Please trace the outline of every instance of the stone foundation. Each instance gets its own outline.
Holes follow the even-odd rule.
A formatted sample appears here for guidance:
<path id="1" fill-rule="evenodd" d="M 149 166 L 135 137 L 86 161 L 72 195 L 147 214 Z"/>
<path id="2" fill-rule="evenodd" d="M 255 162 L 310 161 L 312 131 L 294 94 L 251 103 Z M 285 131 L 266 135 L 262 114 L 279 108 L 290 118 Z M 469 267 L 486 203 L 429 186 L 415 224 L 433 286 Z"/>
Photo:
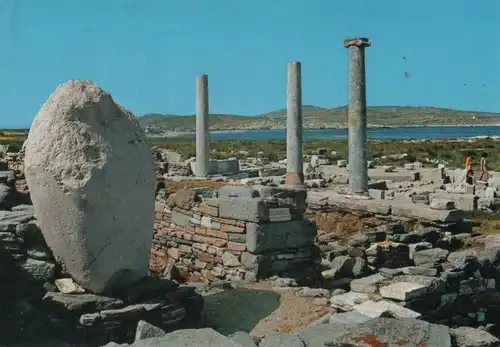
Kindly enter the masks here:
<path id="1" fill-rule="evenodd" d="M 303 282 L 318 279 L 318 266 L 321 260 L 319 250 L 313 243 L 317 233 L 316 225 L 304 218 L 306 191 L 298 189 L 259 187 L 248 188 L 227 186 L 218 190 L 202 189 L 180 191 L 169 196 L 161 189 L 157 195 L 155 228 L 152 255 L 150 267 L 152 273 L 159 274 L 170 264 L 175 264 L 183 275 L 210 282 L 218 279 L 239 280 L 249 280 L 274 276 L 291 277 Z"/>
<path id="2" fill-rule="evenodd" d="M 230 158 L 228 159 L 210 160 L 208 166 L 208 173 L 206 174 L 212 175 L 222 174 L 220 175 L 228 174 L 234 174 L 239 172 L 240 168 L 238 159 L 234 158 Z M 195 166 L 196 160 L 190 162 L 190 167 L 192 172 L 195 172 Z"/>

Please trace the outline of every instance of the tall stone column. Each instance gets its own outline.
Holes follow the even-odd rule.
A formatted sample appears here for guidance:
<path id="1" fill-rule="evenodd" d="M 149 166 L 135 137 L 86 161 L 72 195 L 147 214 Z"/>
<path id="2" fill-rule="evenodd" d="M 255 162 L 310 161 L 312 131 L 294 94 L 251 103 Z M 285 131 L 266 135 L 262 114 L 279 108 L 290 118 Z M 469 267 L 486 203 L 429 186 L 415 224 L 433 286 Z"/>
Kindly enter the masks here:
<path id="1" fill-rule="evenodd" d="M 302 116 L 302 100 L 301 77 L 301 62 L 289 62 L 287 69 L 287 104 L 286 119 L 287 171 L 285 181 L 286 185 L 295 186 L 302 186 L 304 182 L 302 150 L 303 135 Z"/>
<path id="2" fill-rule="evenodd" d="M 371 44 L 368 38 L 355 38 L 344 40 L 344 47 L 348 48 L 349 56 L 349 94 L 348 117 L 348 135 L 349 157 L 349 186 L 351 194 L 357 196 L 368 196 L 368 179 L 367 156 L 367 121 L 365 59 L 365 47 L 369 47 Z"/>
<path id="3" fill-rule="evenodd" d="M 208 89 L 208 75 L 199 75 L 196 80 L 196 155 L 195 172 L 196 176 L 201 178 L 206 177 L 209 173 L 209 141 L 208 120 L 209 112 Z"/>

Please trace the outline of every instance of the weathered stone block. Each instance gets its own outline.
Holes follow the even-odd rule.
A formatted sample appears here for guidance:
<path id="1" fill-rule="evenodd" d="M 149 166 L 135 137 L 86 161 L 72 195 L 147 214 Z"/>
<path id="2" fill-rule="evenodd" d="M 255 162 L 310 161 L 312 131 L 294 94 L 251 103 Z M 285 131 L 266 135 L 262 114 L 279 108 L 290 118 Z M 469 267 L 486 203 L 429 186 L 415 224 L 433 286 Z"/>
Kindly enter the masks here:
<path id="1" fill-rule="evenodd" d="M 263 199 L 274 201 L 281 207 L 291 207 L 297 210 L 301 215 L 305 212 L 307 207 L 306 200 L 307 196 L 307 192 L 305 189 L 301 188 L 282 186 L 276 187 L 258 186 L 253 188 L 255 188 Z"/>
<path id="2" fill-rule="evenodd" d="M 459 210 L 436 210 L 429 208 L 429 206 L 421 204 L 401 203 L 396 203 L 392 205 L 392 215 L 400 217 L 423 219 L 425 220 L 439 222 L 452 222 L 459 221 L 463 220 L 463 212 Z"/>
<path id="3" fill-rule="evenodd" d="M 219 213 L 220 217 L 225 218 L 247 221 L 248 222 L 264 222 L 269 221 L 269 206 L 262 200 L 254 198 L 219 198 Z"/>
<path id="4" fill-rule="evenodd" d="M 219 208 L 212 206 L 209 205 L 205 203 L 201 203 L 198 208 L 199 213 L 215 217 L 218 217 L 219 215 Z"/>
<path id="5" fill-rule="evenodd" d="M 455 209 L 455 205 L 453 201 L 448 199 L 438 198 L 432 198 L 431 202 L 430 203 L 430 207 L 431 209 L 442 210 L 451 210 Z"/>
<path id="6" fill-rule="evenodd" d="M 241 252 L 246 251 L 247 247 L 245 243 L 234 242 L 232 241 L 228 241 L 227 246 L 228 249 L 234 251 Z"/>
<path id="7" fill-rule="evenodd" d="M 247 248 L 250 253 L 261 253 L 273 250 L 278 250 L 292 248 L 298 248 L 309 245 L 312 245 L 317 234 L 317 229 L 315 224 L 308 220 L 297 220 L 286 222 L 260 224 L 254 223 L 247 223 L 246 231 L 247 233 Z"/>
<path id="8" fill-rule="evenodd" d="M 372 294 L 377 292 L 379 285 L 387 279 L 383 275 L 379 274 L 375 274 L 370 276 L 369 276 L 351 281 L 350 286 L 352 291 L 354 292 Z"/>
<path id="9" fill-rule="evenodd" d="M 421 314 L 412 310 L 403 307 L 393 302 L 387 300 L 383 300 L 376 302 L 370 300 L 362 303 L 353 307 L 355 311 L 365 315 L 372 318 L 376 318 L 386 316 L 391 316 L 397 318 L 417 318 L 421 316 Z"/>
<path id="10" fill-rule="evenodd" d="M 372 318 L 355 311 L 351 311 L 353 312 L 347 312 L 334 314 L 329 317 L 329 319 L 328 323 L 331 324 L 360 324 L 368 321 L 372 319 Z"/>
<path id="11" fill-rule="evenodd" d="M 369 195 L 374 199 L 382 200 L 385 199 L 385 194 L 386 190 L 376 189 L 369 189 Z"/>
<path id="12" fill-rule="evenodd" d="M 450 334 L 456 342 L 456 346 L 492 346 L 500 346 L 500 340 L 486 331 L 470 327 L 463 326 L 450 329 Z"/>
<path id="13" fill-rule="evenodd" d="M 292 215 L 290 210 L 291 209 L 286 207 L 283 207 L 279 208 L 270 208 L 269 211 L 269 221 L 272 222 L 280 222 L 289 221 L 292 219 Z"/>
<path id="14" fill-rule="evenodd" d="M 443 199 L 448 199 L 453 201 L 455 208 L 464 211 L 471 212 L 477 210 L 478 204 L 478 199 L 479 199 L 476 195 L 470 194 L 456 194 L 444 192 L 437 192 L 431 195 L 431 199 L 436 199 L 440 198 Z"/>
<path id="15" fill-rule="evenodd" d="M 181 212 L 175 210 L 173 211 L 172 212 L 171 219 L 172 223 L 182 227 L 187 227 L 191 225 L 190 218 L 191 220 L 191 217 Z"/>
<path id="16" fill-rule="evenodd" d="M 411 201 L 415 204 L 420 204 L 429 205 L 430 203 L 430 201 L 429 194 L 421 193 L 419 194 L 415 194 L 411 195 Z"/>
<path id="17" fill-rule="evenodd" d="M 427 287 L 423 285 L 414 283 L 404 282 L 397 282 L 380 288 L 380 295 L 385 298 L 389 299 L 393 299 L 401 301 L 405 301 L 420 297 L 427 293 Z"/>
<path id="18" fill-rule="evenodd" d="M 213 207 L 218 207 L 218 199 L 216 198 L 203 198 L 203 202 L 207 205 Z"/>
<path id="19" fill-rule="evenodd" d="M 245 234 L 237 233 L 228 233 L 228 241 L 239 243 L 246 244 L 246 236 Z"/>
<path id="20" fill-rule="evenodd" d="M 239 226 L 227 224 L 221 224 L 221 228 L 219 229 L 223 232 L 232 233 L 244 233 L 245 231 L 245 227 L 243 226 Z"/>
<path id="21" fill-rule="evenodd" d="M 413 254 L 413 258 L 415 265 L 422 265 L 427 264 L 430 266 L 436 266 L 443 262 L 445 262 L 450 251 L 444 249 L 438 248 L 432 248 L 430 249 L 426 249 L 417 251 Z"/>
<path id="22" fill-rule="evenodd" d="M 218 197 L 221 198 L 232 198 L 237 197 L 252 198 L 256 198 L 260 196 L 259 192 L 256 189 L 249 187 L 227 186 L 223 186 L 225 187 L 221 187 L 218 191 Z"/>
<path id="23" fill-rule="evenodd" d="M 359 211 L 373 213 L 383 215 L 389 215 L 391 211 L 391 205 L 385 200 L 378 200 L 372 199 L 368 200 L 362 199 L 346 199 L 345 195 L 320 192 L 308 193 L 308 202 L 313 203 L 319 200 L 324 200 L 329 205 L 337 206 L 341 209 Z"/>
<path id="24" fill-rule="evenodd" d="M 354 292 L 349 292 L 331 297 L 330 301 L 331 307 L 339 309 L 345 311 L 352 311 L 354 306 L 355 305 L 360 304 L 364 302 L 369 300 L 369 296 L 367 294 Z"/>
<path id="25" fill-rule="evenodd" d="M 441 182 L 444 177 L 444 169 L 440 168 L 438 169 L 426 170 L 421 172 L 420 174 L 421 178 L 420 176 L 421 181 L 426 182 L 435 182 L 433 183 Z"/>
<path id="26" fill-rule="evenodd" d="M 45 239 L 57 258 L 63 262 L 68 273 L 80 284 L 87 289 L 99 293 L 115 285 L 125 285 L 147 275 L 154 220 L 154 207 L 156 183 L 155 169 L 146 139 L 133 115 L 116 104 L 109 94 L 87 81 L 74 80 L 63 84 L 51 95 L 33 121 L 26 144 L 25 174 L 36 214 Z"/>

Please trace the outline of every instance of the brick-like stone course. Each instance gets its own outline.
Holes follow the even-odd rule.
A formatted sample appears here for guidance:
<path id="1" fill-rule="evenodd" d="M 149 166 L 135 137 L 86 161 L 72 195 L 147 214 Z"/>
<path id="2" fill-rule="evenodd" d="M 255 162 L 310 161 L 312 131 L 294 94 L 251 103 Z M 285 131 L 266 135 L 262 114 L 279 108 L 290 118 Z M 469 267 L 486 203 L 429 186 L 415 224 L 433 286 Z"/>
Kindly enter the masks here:
<path id="1" fill-rule="evenodd" d="M 217 190 L 195 189 L 177 192 L 168 196 L 164 190 L 158 191 L 155 208 L 156 217 L 150 267 L 152 273 L 161 275 L 168 264 L 175 264 L 183 276 L 211 282 L 218 279 L 243 280 L 268 277 L 274 275 L 293 277 L 304 280 L 312 278 L 320 272 L 315 271 L 320 263 L 319 249 L 313 244 L 317 233 L 316 224 L 302 218 L 306 195 L 304 190 L 284 188 L 265 189 L 227 186 Z"/>

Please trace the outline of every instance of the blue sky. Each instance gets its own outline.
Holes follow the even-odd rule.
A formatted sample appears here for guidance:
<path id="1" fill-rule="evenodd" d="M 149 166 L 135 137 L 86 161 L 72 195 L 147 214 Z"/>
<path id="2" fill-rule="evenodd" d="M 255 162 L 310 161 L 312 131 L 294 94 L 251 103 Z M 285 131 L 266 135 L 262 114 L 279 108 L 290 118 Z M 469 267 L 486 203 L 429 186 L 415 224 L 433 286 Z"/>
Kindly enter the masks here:
<path id="1" fill-rule="evenodd" d="M 200 73 L 209 74 L 210 112 L 254 115 L 286 107 L 286 66 L 288 61 L 302 61 L 303 103 L 326 107 L 345 106 L 347 98 L 347 51 L 342 45 L 344 37 L 365 36 L 372 40 L 372 47 L 367 49 L 367 99 L 369 105 L 431 106 L 500 112 L 500 0 L 492 0 L 216 0 L 0 0 L 0 127 L 28 127 L 43 103 L 58 84 L 73 78 L 90 79 L 111 93 L 116 101 L 138 115 L 149 113 L 193 114 L 195 107 L 195 78 Z"/>

